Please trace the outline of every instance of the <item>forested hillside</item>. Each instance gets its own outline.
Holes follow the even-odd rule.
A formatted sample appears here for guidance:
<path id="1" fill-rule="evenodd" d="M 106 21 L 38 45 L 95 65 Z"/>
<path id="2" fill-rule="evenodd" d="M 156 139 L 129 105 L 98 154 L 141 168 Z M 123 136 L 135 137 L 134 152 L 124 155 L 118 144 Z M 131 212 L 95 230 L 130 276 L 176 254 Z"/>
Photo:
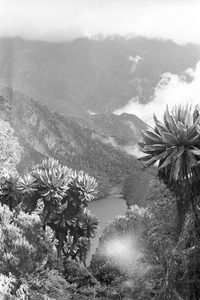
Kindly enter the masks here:
<path id="1" fill-rule="evenodd" d="M 119 118 L 119 125 L 121 119 L 124 119 L 124 127 L 121 121 L 121 130 L 129 133 L 127 137 L 123 137 L 123 146 L 130 143 L 135 143 L 135 139 L 141 134 L 141 129 L 145 128 L 145 124 L 136 117 L 128 116 L 113 116 L 115 123 L 112 124 L 109 117 L 106 119 L 111 123 L 107 130 L 102 126 L 101 132 L 95 130 L 92 119 L 90 125 L 77 119 L 62 116 L 49 110 L 46 106 L 42 106 L 40 103 L 29 98 L 19 92 L 14 91 L 9 87 L 1 85 L 1 103 L 0 116 L 10 122 L 15 131 L 24 150 L 18 169 L 23 173 L 35 163 L 41 162 L 42 158 L 49 157 L 53 157 L 57 159 L 62 163 L 74 169 L 86 171 L 97 179 L 99 186 L 97 196 L 105 195 L 109 191 L 110 187 L 118 183 L 124 183 L 124 180 L 130 175 L 136 177 L 140 182 L 144 177 L 145 186 L 148 187 L 148 183 L 152 175 L 144 176 L 140 163 L 132 156 L 128 155 L 124 149 L 113 145 L 107 141 L 112 133 L 117 140 L 121 141 L 122 136 L 120 131 L 116 129 L 115 124 Z M 133 184 L 136 191 L 142 187 Z M 132 130 L 130 125 L 134 126 L 136 134 Z M 133 138 L 131 139 L 131 132 L 133 132 Z M 105 127 L 105 122 L 101 122 Z"/>

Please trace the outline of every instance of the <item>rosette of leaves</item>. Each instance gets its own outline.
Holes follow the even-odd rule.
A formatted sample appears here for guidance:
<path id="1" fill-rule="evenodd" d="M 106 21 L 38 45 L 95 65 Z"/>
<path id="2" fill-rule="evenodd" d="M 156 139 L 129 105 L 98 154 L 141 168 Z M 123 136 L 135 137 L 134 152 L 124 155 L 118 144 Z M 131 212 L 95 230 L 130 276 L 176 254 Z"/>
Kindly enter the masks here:
<path id="1" fill-rule="evenodd" d="M 86 208 L 83 213 L 80 213 L 74 218 L 70 221 L 68 223 L 68 227 L 70 231 L 70 235 L 75 236 L 78 238 L 82 236 L 84 236 L 88 238 L 92 238 L 96 235 L 96 231 L 98 228 L 99 221 L 97 217 L 93 214 L 91 213 L 89 209 Z"/>
<path id="2" fill-rule="evenodd" d="M 73 260 L 75 260 L 81 262 L 85 265 L 86 257 L 90 250 L 90 242 L 89 238 L 81 236 L 77 238 L 76 237 L 69 234 L 66 236 L 66 240 L 64 244 L 63 251 L 64 254 L 66 259 L 70 258 Z"/>
<path id="3" fill-rule="evenodd" d="M 146 162 L 148 167 L 154 164 L 158 161 L 158 177 L 164 181 L 169 187 L 174 187 L 177 193 L 179 192 L 180 186 L 186 188 L 191 187 L 199 189 L 197 184 L 200 179 L 200 170 L 199 166 L 200 162 L 199 158 L 200 156 L 200 129 L 199 122 L 200 120 L 198 106 L 193 109 L 187 105 L 185 106 L 181 105 L 177 106 L 174 106 L 170 112 L 167 106 L 163 118 L 163 123 L 154 115 L 155 128 L 149 128 L 145 131 L 142 132 L 142 137 L 143 141 L 138 143 L 140 150 L 147 155 L 139 159 Z"/>
<path id="4" fill-rule="evenodd" d="M 36 179 L 29 173 L 22 178 L 20 176 L 17 184 L 17 188 L 20 192 L 23 199 L 22 204 L 22 209 L 26 212 L 32 213 L 36 208 L 38 204 L 38 200 L 40 197 L 40 195 L 38 189 L 38 185 Z"/>
<path id="5" fill-rule="evenodd" d="M 90 176 L 86 173 L 83 171 L 74 171 L 73 176 L 72 174 L 72 179 L 69 184 L 69 192 L 70 198 L 74 200 L 74 205 L 78 206 L 81 208 L 85 207 L 89 201 L 90 202 L 94 197 L 94 193 L 97 187 L 97 184 L 96 179 Z"/>
<path id="6" fill-rule="evenodd" d="M 3 177 L 1 178 L 0 183 L 0 201 L 2 204 L 6 204 L 12 211 L 21 201 L 21 194 L 18 188 L 18 183 L 19 177 L 14 175 L 15 176 Z"/>
<path id="7" fill-rule="evenodd" d="M 87 239 L 87 245 L 91 244 L 90 243 L 90 238 L 94 237 L 98 228 L 98 224 L 99 224 L 98 218 L 94 215 L 86 208 L 84 212 L 80 212 L 71 220 L 67 220 L 66 222 L 66 226 L 65 228 L 67 229 L 64 244 L 63 251 L 66 257 L 70 257 L 74 260 L 78 254 L 79 253 L 82 257 L 84 252 L 85 254 L 85 259 L 87 254 L 83 251 L 81 251 L 79 246 L 77 245 L 80 245 L 80 241 L 86 241 Z M 85 251 L 88 253 L 89 250 Z M 84 238 L 83 240 L 81 239 Z"/>
<path id="8" fill-rule="evenodd" d="M 72 170 L 65 166 L 61 166 L 57 160 L 51 158 L 48 160 L 44 160 L 41 165 L 36 165 L 33 169 L 31 174 L 37 183 L 37 186 L 39 194 L 39 198 L 43 198 L 42 199 L 44 203 L 43 217 L 43 221 L 44 225 L 55 221 L 56 224 L 63 223 L 62 218 L 63 211 L 67 208 L 68 204 L 68 196 L 67 191 L 69 188 L 69 183 L 71 179 Z"/>
<path id="9" fill-rule="evenodd" d="M 99 221 L 97 217 L 93 214 L 91 213 L 89 209 L 85 209 L 84 213 L 79 217 L 79 221 L 82 223 L 82 227 L 84 234 L 87 238 L 91 238 L 95 237 L 97 229 L 98 229 Z"/>
<path id="10" fill-rule="evenodd" d="M 86 265 L 86 260 L 88 253 L 89 255 L 90 250 L 90 246 L 91 244 L 89 238 L 85 237 L 81 237 L 79 238 L 78 239 L 76 245 L 75 243 L 76 250 L 75 255 L 76 253 L 76 257 L 78 257 L 80 264 L 82 261 L 85 267 Z"/>
<path id="11" fill-rule="evenodd" d="M 66 196 L 66 191 L 67 191 L 69 187 L 68 186 L 71 179 L 72 170 L 66 167 L 61 166 L 58 162 L 57 160 L 51 159 L 47 160 L 45 159 L 42 163 L 41 165 L 36 165 L 32 172 L 32 176 L 36 179 L 38 186 L 38 187 L 40 194 L 44 201 L 49 201 L 53 204 L 62 199 Z"/>

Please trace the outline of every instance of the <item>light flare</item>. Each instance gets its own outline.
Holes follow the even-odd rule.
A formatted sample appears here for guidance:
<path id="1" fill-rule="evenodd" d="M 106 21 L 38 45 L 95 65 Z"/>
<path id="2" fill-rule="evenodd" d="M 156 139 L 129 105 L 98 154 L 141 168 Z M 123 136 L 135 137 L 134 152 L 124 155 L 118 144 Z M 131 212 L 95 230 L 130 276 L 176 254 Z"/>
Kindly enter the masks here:
<path id="1" fill-rule="evenodd" d="M 105 242 L 102 248 L 102 254 L 107 257 L 107 259 L 111 260 L 114 264 L 120 268 L 127 268 L 127 265 L 129 265 L 136 261 L 139 257 L 140 251 L 136 240 L 133 236 L 127 235 L 126 236 L 118 237 L 111 238 L 110 240 L 106 241 Z"/>

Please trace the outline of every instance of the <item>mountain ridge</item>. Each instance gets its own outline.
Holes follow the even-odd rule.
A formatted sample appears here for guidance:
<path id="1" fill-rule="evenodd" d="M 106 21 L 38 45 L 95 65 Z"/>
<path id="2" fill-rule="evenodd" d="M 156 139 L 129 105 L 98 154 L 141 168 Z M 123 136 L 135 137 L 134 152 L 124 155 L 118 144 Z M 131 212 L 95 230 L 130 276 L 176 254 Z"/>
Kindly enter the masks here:
<path id="1" fill-rule="evenodd" d="M 200 60 L 200 46 L 189 44 L 185 46 L 180 46 L 169 40 L 165 41 L 141 37 L 128 39 L 116 36 L 116 37 L 96 40 L 87 38 L 80 38 L 70 42 L 56 43 L 36 41 L 29 41 L 18 38 L 9 39 L 5 38 L 0 39 L 0 82 L 1 82 L 23 92 L 28 96 L 39 101 L 55 111 L 65 114 L 86 115 L 88 110 L 100 113 L 112 112 L 126 105 L 132 98 L 144 104 L 152 100 L 154 90 L 158 83 L 163 73 L 168 72 L 179 75 L 187 69 L 195 67 L 196 63 Z"/>

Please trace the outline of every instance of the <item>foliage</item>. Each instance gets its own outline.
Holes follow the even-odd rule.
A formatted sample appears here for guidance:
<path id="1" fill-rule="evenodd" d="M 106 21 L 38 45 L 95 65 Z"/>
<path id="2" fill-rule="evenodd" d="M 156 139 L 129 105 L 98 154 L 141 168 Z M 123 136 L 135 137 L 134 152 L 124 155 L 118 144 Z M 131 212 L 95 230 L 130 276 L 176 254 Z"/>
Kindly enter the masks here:
<path id="1" fill-rule="evenodd" d="M 35 215 L 31 216 L 27 215 L 22 212 L 17 216 L 12 212 L 5 206 L 0 207 L 0 218 L 1 222 L 0 231 L 0 265 L 1 273 L 7 276 L 11 273 L 18 277 L 22 276 L 23 277 L 31 273 L 35 270 L 45 261 L 47 265 L 51 264 L 49 258 L 51 257 L 50 253 L 55 253 L 55 250 L 52 244 L 50 239 L 41 228 L 41 222 L 38 216 Z"/>
<path id="2" fill-rule="evenodd" d="M 79 261 L 84 263 L 85 264 L 87 254 L 89 253 L 90 249 L 90 238 L 94 237 L 98 228 L 98 224 L 99 222 L 96 216 L 94 215 L 86 208 L 83 213 L 82 213 L 75 218 L 72 218 L 74 219 L 68 221 L 68 231 L 64 245 L 63 251 L 65 255 L 66 258 L 70 257 L 73 259 L 79 258 Z"/>
<path id="3" fill-rule="evenodd" d="M 158 120 L 154 114 L 155 128 L 151 128 L 143 132 L 142 136 L 144 141 L 139 143 L 140 150 L 147 155 L 140 159 L 147 162 L 146 165 L 149 166 L 153 164 L 157 161 L 159 161 L 158 168 L 158 175 L 167 185 L 175 190 L 178 196 L 180 191 L 189 186 L 196 187 L 195 192 L 197 188 L 195 184 L 200 180 L 200 173 L 198 165 L 199 164 L 200 144 L 200 130 L 199 121 L 200 119 L 197 105 L 192 113 L 192 107 L 178 105 L 174 107 L 170 113 L 168 107 L 166 109 L 163 117 L 164 123 Z"/>
<path id="4" fill-rule="evenodd" d="M 69 282 L 71 284 L 75 283 L 77 284 L 77 288 L 83 287 L 94 286 L 96 283 L 96 281 L 94 277 L 90 271 L 87 268 L 80 265 L 77 262 L 68 260 L 65 259 L 64 264 L 64 276 L 68 283 Z"/>
<path id="5" fill-rule="evenodd" d="M 52 233 L 48 226 L 45 232 L 42 229 L 40 218 L 36 215 L 29 215 L 22 212 L 18 214 L 11 212 L 5 204 L 0 210 L 0 218 L 1 222 L 0 227 L 0 268 L 1 272 L 0 279 L 0 298 L 3 300 L 26 300 L 30 299 L 35 300 L 42 299 L 57 300 L 71 299 L 71 296 L 76 293 L 78 288 L 80 294 L 89 295 L 94 295 L 95 293 L 93 286 L 97 283 L 93 276 L 87 269 L 72 261 L 65 261 L 64 268 L 61 261 L 56 258 L 56 249 L 52 241 Z M 72 282 L 74 282 L 74 288 Z M 78 286 L 80 283 L 80 289 Z"/>
<path id="6" fill-rule="evenodd" d="M 145 173 L 143 170 L 142 172 L 139 176 L 135 176 L 134 171 L 135 173 L 135 170 L 127 177 L 123 185 L 123 196 L 128 206 L 135 205 L 135 204 L 139 206 L 140 207 L 144 207 L 146 206 L 146 202 L 145 200 L 147 192 L 148 194 L 149 185 L 150 181 L 154 179 L 156 175 L 156 169 L 154 166 L 145 170 Z M 140 168 L 141 170 L 141 165 Z"/>
<path id="7" fill-rule="evenodd" d="M 165 240 L 166 232 L 163 232 L 162 238 L 167 249 L 170 250 L 166 256 L 165 275 L 159 297 L 159 299 L 199 299 L 200 266 L 199 257 L 197 253 L 200 246 L 200 212 L 199 207 L 200 201 L 199 192 L 200 168 L 199 170 L 200 142 L 200 127 L 199 122 L 200 118 L 197 105 L 192 113 L 192 107 L 178 105 L 174 107 L 170 113 L 167 106 L 163 119 L 164 124 L 154 116 L 155 128 L 143 132 L 143 142 L 139 143 L 140 149 L 148 155 L 143 157 L 142 160 L 147 161 L 146 165 L 149 166 L 158 160 L 158 177 L 174 192 L 177 197 L 175 201 L 177 210 L 177 226 L 174 226 L 176 239 L 171 234 L 170 239 Z"/>
<path id="8" fill-rule="evenodd" d="M 145 249 L 149 256 L 149 261 L 156 263 L 160 263 L 164 266 L 166 266 L 166 261 L 177 242 L 179 237 L 179 233 L 177 229 L 177 217 L 178 213 L 176 203 L 176 199 L 166 186 L 159 180 L 155 180 L 150 183 L 149 191 L 146 197 L 146 201 L 148 212 L 145 216 L 145 229 L 146 245 Z"/>
<path id="9" fill-rule="evenodd" d="M 87 255 L 90 249 L 90 238 L 94 237 L 98 224 L 98 219 L 86 208 L 88 203 L 93 197 L 93 193 L 97 186 L 95 179 L 82 171 L 77 172 L 65 166 L 61 166 L 58 161 L 52 159 L 42 161 L 42 164 L 34 166 L 31 172 L 23 177 L 9 177 L 1 179 L 0 196 L 1 203 L 8 205 L 10 209 L 19 210 L 20 208 L 27 212 L 32 213 L 34 212 L 40 215 L 43 227 L 49 226 L 54 231 L 54 238 L 58 241 L 57 245 L 58 253 L 59 257 L 62 251 L 65 256 L 74 259 L 78 259 L 84 263 Z"/>
<path id="10" fill-rule="evenodd" d="M 119 269 L 112 262 L 101 256 L 96 253 L 93 257 L 90 266 L 93 273 L 95 277 L 101 284 L 102 285 L 110 286 L 110 285 L 117 277 L 121 276 L 121 273 Z"/>
<path id="11" fill-rule="evenodd" d="M 0 299 L 3 300 L 28 300 L 29 293 L 28 290 L 28 285 L 24 282 L 20 282 L 11 274 L 8 276 L 1 274 L 0 275 Z"/>
<path id="12" fill-rule="evenodd" d="M 192 293 L 195 300 L 198 299 L 200 278 L 200 263 L 198 254 L 200 241 L 199 238 L 199 234 L 195 226 L 195 218 L 193 213 L 189 212 L 186 215 L 184 223 L 180 232 L 177 224 L 179 223 L 177 218 L 178 212 L 176 203 L 176 199 L 162 183 L 157 181 L 152 183 L 147 199 L 149 214 L 146 218 L 146 235 L 147 243 L 146 252 L 149 262 L 160 265 L 163 273 L 160 281 L 159 282 L 159 288 L 156 299 L 180 299 L 187 299 Z"/>
<path id="13" fill-rule="evenodd" d="M 128 209 L 126 215 L 116 217 L 113 221 L 109 222 L 102 235 L 97 251 L 93 257 L 91 264 L 91 268 L 95 276 L 102 283 L 102 294 L 105 298 L 109 298 L 106 286 L 115 291 L 121 299 L 158 299 L 156 300 L 164 299 L 162 293 L 163 293 L 169 261 L 173 258 L 176 262 L 177 266 L 177 270 L 173 269 L 175 278 L 172 275 L 172 270 L 169 272 L 172 280 L 168 280 L 169 284 L 174 281 L 174 286 L 170 285 L 172 289 L 176 286 L 176 290 L 181 296 L 188 291 L 187 274 L 194 272 L 191 284 L 194 291 L 199 284 L 199 259 L 197 253 L 199 248 L 189 247 L 186 251 L 187 245 L 195 245 L 195 240 L 199 237 L 192 231 L 194 223 L 194 218 L 191 218 L 191 213 L 187 218 L 181 236 L 177 228 L 178 219 L 177 218 L 178 212 L 176 204 L 176 199 L 166 186 L 158 180 L 153 180 L 151 184 L 146 200 L 147 207 L 145 209 L 133 206 Z M 123 267 L 119 264 L 119 260 L 112 259 L 114 256 L 105 252 L 105 245 L 116 239 L 120 240 L 122 236 L 128 236 L 137 241 L 140 252 L 136 260 L 132 260 L 127 254 L 127 249 L 123 250 L 124 257 L 128 257 L 127 262 L 122 257 Z M 175 293 L 170 299 L 176 299 Z M 176 256 L 171 256 L 174 251 Z M 97 296 L 101 291 L 100 287 Z M 176 247 L 178 247 L 178 251 L 175 251 Z M 168 289 L 168 296 L 170 294 Z"/>
<path id="14" fill-rule="evenodd" d="M 109 289 L 113 291 L 116 298 L 112 298 L 110 294 L 110 299 L 123 299 L 130 298 L 139 300 L 144 294 L 144 299 L 149 299 L 149 295 L 155 295 L 160 284 L 160 278 L 163 270 L 161 265 L 160 267 L 157 260 L 155 262 L 147 249 L 150 243 L 150 237 L 147 238 L 147 220 L 149 221 L 149 225 L 155 226 L 150 223 L 150 214 L 148 209 L 140 208 L 136 205 L 129 208 L 125 216 L 118 216 L 113 221 L 109 222 L 107 226 L 104 230 L 97 250 L 91 261 L 91 268 L 95 277 L 101 282 L 102 286 L 109 286 Z M 105 297 L 108 296 L 105 289 Z"/>
<path id="15" fill-rule="evenodd" d="M 66 300 L 71 299 L 70 292 L 70 285 L 64 278 L 57 270 L 53 269 L 51 270 L 47 269 L 42 272 L 38 273 L 35 273 L 30 276 L 28 280 L 29 288 L 30 300 L 46 299 L 52 300 L 56 299 L 61 300 Z"/>
<path id="16" fill-rule="evenodd" d="M 16 173 L 16 175 L 9 175 L 5 177 L 0 178 L 0 198 L 1 204 L 6 204 L 10 209 L 11 210 L 16 207 L 17 207 L 20 202 L 21 202 L 21 196 L 17 186 L 18 184 L 19 177 Z"/>
<path id="17" fill-rule="evenodd" d="M 7 174 L 15 174 L 16 172 L 16 167 L 20 160 L 22 152 L 22 148 L 19 143 L 17 137 L 14 136 L 14 131 L 9 122 L 4 120 L 5 119 L 0 118 L 0 164 L 1 162 L 0 169 L 0 176 L 3 176 Z"/>
<path id="18" fill-rule="evenodd" d="M 49 299 L 67 299 L 69 285 L 62 276 L 63 268 L 61 263 L 56 257 L 56 250 L 51 241 L 51 236 L 49 233 L 42 230 L 40 218 L 36 215 L 29 215 L 21 212 L 17 215 L 12 212 L 5 206 L 0 207 L 0 218 L 1 222 L 0 227 L 0 268 L 1 272 L 0 281 L 0 298 L 6 300 L 15 300 L 19 299 L 23 300 L 34 299 L 44 299 L 44 294 L 48 295 Z"/>

